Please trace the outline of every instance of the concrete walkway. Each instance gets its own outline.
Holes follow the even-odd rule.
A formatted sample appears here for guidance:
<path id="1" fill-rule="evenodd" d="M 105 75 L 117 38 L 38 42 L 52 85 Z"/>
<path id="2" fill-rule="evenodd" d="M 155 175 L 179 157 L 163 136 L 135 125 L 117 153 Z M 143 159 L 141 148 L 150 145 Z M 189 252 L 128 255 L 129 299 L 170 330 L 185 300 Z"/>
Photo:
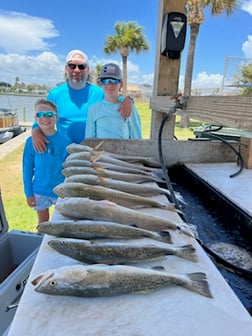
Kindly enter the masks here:
<path id="1" fill-rule="evenodd" d="M 26 131 L 6 142 L 2 144 L 0 144 L 0 160 L 4 158 L 7 154 L 11 152 L 20 146 L 25 142 L 26 138 L 30 136 L 31 134 L 31 129 L 30 125 L 28 126 L 24 126 L 26 127 Z M 22 127 L 24 127 L 23 124 Z"/>

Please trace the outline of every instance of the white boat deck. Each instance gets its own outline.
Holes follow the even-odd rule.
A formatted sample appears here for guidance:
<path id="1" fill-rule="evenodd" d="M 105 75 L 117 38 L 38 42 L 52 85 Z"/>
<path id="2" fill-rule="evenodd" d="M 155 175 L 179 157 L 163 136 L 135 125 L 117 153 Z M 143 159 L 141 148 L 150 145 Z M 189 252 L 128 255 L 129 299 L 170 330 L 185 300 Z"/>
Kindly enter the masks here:
<path id="1" fill-rule="evenodd" d="M 251 317 L 215 266 L 202 248 L 194 239 L 177 232 L 171 232 L 174 244 L 178 245 L 191 244 L 195 246 L 199 260 L 197 264 L 174 256 L 167 256 L 163 261 L 142 264 L 138 266 L 147 267 L 154 265 L 163 265 L 168 272 L 181 274 L 201 271 L 206 272 L 213 298 L 204 297 L 181 287 L 172 287 L 159 290 L 148 294 L 136 295 L 125 295 L 108 298 L 85 298 L 52 296 L 36 293 L 31 283 L 35 276 L 47 270 L 65 265 L 77 264 L 77 262 L 52 250 L 47 243 L 50 237 L 45 235 L 13 322 L 9 332 L 9 336 L 16 336 L 23 335 L 30 336 L 59 335 L 112 336 L 151 336 L 162 335 L 183 336 L 187 335 L 202 336 L 226 336 L 235 335 L 252 336 L 252 321 Z M 245 170 L 232 180 L 228 176 L 238 170 L 236 164 L 188 164 L 187 167 L 195 172 L 213 186 L 230 197 L 235 202 L 252 214 L 251 198 L 252 190 L 252 170 Z M 176 213 L 171 213 L 157 208 L 140 210 L 147 213 L 162 216 L 171 216 L 171 218 L 181 220 Z M 54 219 L 60 218 L 60 214 L 54 213 Z"/>

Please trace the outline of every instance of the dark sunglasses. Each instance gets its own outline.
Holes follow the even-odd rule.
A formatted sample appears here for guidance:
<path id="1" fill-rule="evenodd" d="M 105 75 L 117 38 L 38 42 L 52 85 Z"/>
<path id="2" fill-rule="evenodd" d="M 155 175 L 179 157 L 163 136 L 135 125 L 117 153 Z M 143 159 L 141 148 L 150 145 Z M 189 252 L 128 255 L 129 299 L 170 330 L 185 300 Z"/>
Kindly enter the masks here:
<path id="1" fill-rule="evenodd" d="M 41 112 L 36 112 L 36 117 L 40 118 L 41 119 L 45 117 L 47 118 L 51 118 L 56 116 L 57 114 L 55 112 L 49 111 L 39 111 Z"/>
<path id="2" fill-rule="evenodd" d="M 105 78 L 107 79 L 101 79 L 101 83 L 104 85 L 106 85 L 113 84 L 113 85 L 121 83 L 121 80 L 119 79 Z"/>
<path id="3" fill-rule="evenodd" d="M 68 67 L 72 70 L 76 69 L 77 66 L 79 70 L 83 70 L 87 68 L 87 64 L 79 64 L 67 63 Z"/>

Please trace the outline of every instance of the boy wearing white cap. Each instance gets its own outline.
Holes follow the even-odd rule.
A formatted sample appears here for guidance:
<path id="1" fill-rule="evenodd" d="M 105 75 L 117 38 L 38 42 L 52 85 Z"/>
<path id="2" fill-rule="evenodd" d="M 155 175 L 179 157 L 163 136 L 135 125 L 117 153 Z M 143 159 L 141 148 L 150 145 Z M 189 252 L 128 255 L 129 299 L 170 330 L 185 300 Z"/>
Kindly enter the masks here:
<path id="1" fill-rule="evenodd" d="M 89 70 L 88 58 L 86 54 L 80 50 L 76 49 L 69 52 L 66 58 L 65 73 L 66 82 L 52 89 L 48 94 L 47 99 L 54 102 L 57 105 L 59 118 L 57 122 L 57 129 L 61 134 L 66 135 L 75 143 L 79 143 L 85 139 L 85 130 L 88 108 L 92 105 L 100 101 L 104 98 L 104 93 L 101 87 L 88 82 Z M 33 128 L 33 144 L 37 151 L 44 152 L 46 148 L 46 143 L 48 142 L 37 127 L 35 131 Z M 130 99 L 127 99 L 120 108 L 120 112 L 124 115 L 128 116 L 131 112 L 131 103 Z"/>
<path id="2" fill-rule="evenodd" d="M 118 95 L 122 87 L 122 75 L 121 70 L 117 64 L 109 63 L 103 66 L 99 78 L 106 97 L 100 102 L 89 107 L 86 124 L 86 138 L 108 138 L 131 139 L 142 139 L 141 128 L 141 121 L 137 110 L 134 104 L 132 106 L 132 112 L 128 118 L 123 118 L 118 111 L 121 101 L 121 96 Z"/>

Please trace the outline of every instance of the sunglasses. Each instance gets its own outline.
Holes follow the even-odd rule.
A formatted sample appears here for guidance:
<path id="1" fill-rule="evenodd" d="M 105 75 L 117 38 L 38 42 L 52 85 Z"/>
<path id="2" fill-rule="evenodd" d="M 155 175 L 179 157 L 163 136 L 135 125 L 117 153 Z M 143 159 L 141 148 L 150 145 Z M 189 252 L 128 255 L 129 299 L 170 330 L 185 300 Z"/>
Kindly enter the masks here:
<path id="1" fill-rule="evenodd" d="M 101 83 L 104 85 L 108 85 L 110 84 L 115 85 L 121 83 L 121 80 L 119 79 L 105 78 L 107 79 L 101 79 Z"/>
<path id="2" fill-rule="evenodd" d="M 76 69 L 77 66 L 79 70 L 83 70 L 87 68 L 87 64 L 79 64 L 67 63 L 68 67 L 72 70 Z"/>
<path id="3" fill-rule="evenodd" d="M 36 117 L 40 118 L 41 119 L 45 117 L 47 118 L 51 118 L 56 116 L 57 114 L 55 112 L 49 111 L 39 111 L 41 112 L 36 112 Z"/>

